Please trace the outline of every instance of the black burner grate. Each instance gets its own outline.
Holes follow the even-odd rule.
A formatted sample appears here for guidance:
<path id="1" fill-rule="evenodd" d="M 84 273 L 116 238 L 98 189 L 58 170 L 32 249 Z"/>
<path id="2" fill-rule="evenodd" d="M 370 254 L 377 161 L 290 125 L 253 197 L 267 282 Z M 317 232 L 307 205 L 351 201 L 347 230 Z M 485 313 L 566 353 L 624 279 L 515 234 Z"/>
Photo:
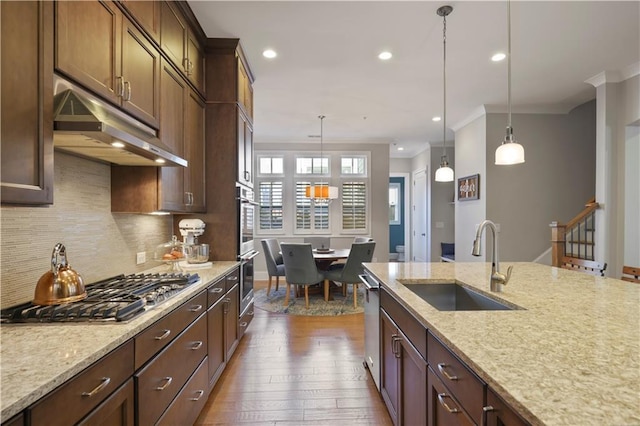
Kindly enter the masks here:
<path id="1" fill-rule="evenodd" d="M 0 311 L 0 319 L 2 323 L 35 323 L 58 322 L 113 321 L 126 321 L 143 312 L 145 308 L 155 306 L 170 298 L 199 280 L 199 275 L 195 274 L 171 273 L 157 274 L 144 274 L 120 275 L 87 285 L 87 299 L 71 303 L 58 305 L 37 305 L 30 302 Z"/>

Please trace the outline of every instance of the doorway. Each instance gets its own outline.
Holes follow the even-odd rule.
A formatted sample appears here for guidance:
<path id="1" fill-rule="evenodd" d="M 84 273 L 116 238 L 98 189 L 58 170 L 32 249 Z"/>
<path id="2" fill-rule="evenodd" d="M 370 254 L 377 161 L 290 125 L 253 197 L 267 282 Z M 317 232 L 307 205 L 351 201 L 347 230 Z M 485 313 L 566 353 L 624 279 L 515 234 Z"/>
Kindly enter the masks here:
<path id="1" fill-rule="evenodd" d="M 410 254 L 410 188 L 410 173 L 390 173 L 389 186 L 389 257 L 391 261 L 408 261 L 411 259 Z M 402 246 L 403 254 L 398 253 L 398 246 Z"/>
<path id="2" fill-rule="evenodd" d="M 428 246 L 428 228 L 427 189 L 427 178 L 428 174 L 426 169 L 421 169 L 413 172 L 412 198 L 413 202 L 412 207 L 412 256 L 410 259 L 415 262 L 428 262 L 429 257 Z"/>

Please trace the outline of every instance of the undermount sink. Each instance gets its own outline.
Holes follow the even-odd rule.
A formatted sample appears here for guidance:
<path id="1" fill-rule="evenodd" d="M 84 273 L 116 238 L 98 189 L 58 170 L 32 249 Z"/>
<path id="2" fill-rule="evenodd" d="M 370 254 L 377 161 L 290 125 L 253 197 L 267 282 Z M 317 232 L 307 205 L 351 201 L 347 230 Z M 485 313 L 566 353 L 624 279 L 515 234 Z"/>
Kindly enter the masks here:
<path id="1" fill-rule="evenodd" d="M 405 286 L 414 293 L 440 311 L 485 311 L 508 310 L 516 310 L 521 308 L 504 304 L 461 285 L 454 283 L 431 283 L 427 284 L 406 284 Z"/>

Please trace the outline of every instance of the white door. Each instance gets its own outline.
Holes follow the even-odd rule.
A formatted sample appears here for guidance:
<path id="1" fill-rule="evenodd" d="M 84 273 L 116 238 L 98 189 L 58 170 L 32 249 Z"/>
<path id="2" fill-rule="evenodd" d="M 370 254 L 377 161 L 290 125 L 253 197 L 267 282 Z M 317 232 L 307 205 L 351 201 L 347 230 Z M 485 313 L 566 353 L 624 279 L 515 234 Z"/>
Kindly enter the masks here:
<path id="1" fill-rule="evenodd" d="M 412 210 L 412 227 L 413 231 L 412 236 L 412 260 L 416 262 L 427 262 L 427 179 L 427 174 L 425 169 L 415 172 L 413 177 L 412 196 L 413 203 Z"/>

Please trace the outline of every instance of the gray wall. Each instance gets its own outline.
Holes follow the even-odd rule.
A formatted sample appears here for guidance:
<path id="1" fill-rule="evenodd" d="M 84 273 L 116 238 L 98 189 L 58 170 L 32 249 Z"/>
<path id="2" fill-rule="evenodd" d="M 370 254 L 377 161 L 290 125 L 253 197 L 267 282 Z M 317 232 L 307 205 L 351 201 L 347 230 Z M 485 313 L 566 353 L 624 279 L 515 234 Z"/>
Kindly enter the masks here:
<path id="1" fill-rule="evenodd" d="M 65 245 L 69 263 L 88 283 L 120 274 L 138 272 L 161 265 L 152 260 L 156 245 L 171 240 L 172 216 L 111 214 L 110 179 L 111 167 L 107 165 L 56 152 L 54 160 L 54 202 L 53 206 L 33 207 L 1 207 L 1 306 L 6 307 L 32 300 L 38 279 L 50 269 L 53 246 L 59 242 Z M 135 262 L 136 252 L 146 251 L 147 263 L 138 266 Z"/>
<path id="2" fill-rule="evenodd" d="M 455 243 L 455 204 L 454 200 L 455 194 L 455 176 L 453 182 L 435 182 L 434 178 L 436 170 L 439 168 L 442 151 L 442 147 L 433 147 L 431 150 L 431 171 L 430 176 L 431 182 L 431 219 L 430 223 L 431 241 L 431 262 L 440 262 L 441 249 L 440 242 L 451 243 Z M 456 173 L 454 148 L 448 147 L 446 151 L 449 163 Z"/>

